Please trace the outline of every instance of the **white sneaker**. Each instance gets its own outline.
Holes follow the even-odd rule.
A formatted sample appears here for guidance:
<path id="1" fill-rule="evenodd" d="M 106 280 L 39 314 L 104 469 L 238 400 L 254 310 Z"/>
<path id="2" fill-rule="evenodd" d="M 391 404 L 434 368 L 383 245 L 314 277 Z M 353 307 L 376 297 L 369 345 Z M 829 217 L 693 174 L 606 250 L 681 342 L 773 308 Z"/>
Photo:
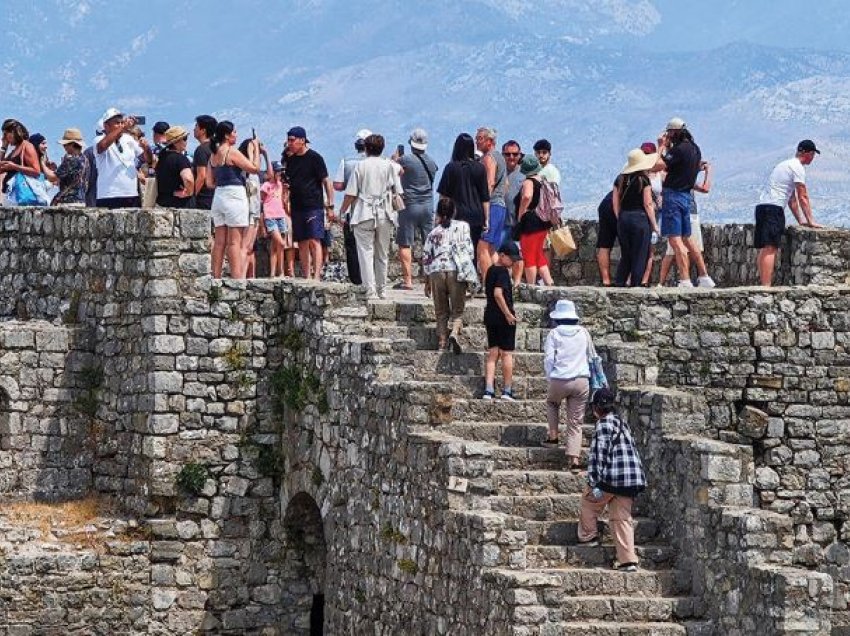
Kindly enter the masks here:
<path id="1" fill-rule="evenodd" d="M 708 275 L 698 277 L 697 286 L 704 288 L 715 288 L 716 285 L 712 278 Z"/>
<path id="2" fill-rule="evenodd" d="M 680 280 L 677 286 L 681 288 L 694 288 L 693 283 L 689 280 Z"/>

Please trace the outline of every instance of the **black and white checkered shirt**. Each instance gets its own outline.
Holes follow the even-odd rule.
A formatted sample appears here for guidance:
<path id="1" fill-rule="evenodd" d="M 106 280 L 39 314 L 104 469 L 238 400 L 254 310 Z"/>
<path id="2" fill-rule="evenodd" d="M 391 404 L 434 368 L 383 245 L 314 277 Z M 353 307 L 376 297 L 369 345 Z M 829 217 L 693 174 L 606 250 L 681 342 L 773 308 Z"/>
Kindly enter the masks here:
<path id="1" fill-rule="evenodd" d="M 587 476 L 588 485 L 592 488 L 599 486 L 604 491 L 606 485 L 618 490 L 628 489 L 641 490 L 646 486 L 646 480 L 641 460 L 628 425 L 622 422 L 616 413 L 609 413 L 598 421 L 592 438 Z"/>

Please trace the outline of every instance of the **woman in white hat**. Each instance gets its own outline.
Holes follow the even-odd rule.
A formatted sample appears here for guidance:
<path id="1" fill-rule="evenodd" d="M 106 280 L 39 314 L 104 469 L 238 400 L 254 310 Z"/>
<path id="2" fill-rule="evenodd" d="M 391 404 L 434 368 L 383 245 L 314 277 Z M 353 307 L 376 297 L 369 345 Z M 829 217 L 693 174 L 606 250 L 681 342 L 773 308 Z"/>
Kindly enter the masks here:
<path id="1" fill-rule="evenodd" d="M 555 327 L 549 332 L 544 345 L 544 369 L 549 382 L 547 400 L 548 438 L 542 445 L 549 447 L 557 447 L 559 443 L 558 435 L 561 403 L 565 401 L 567 408 L 567 429 L 566 452 L 570 469 L 578 470 L 582 438 L 582 424 L 590 391 L 589 380 L 590 376 L 589 357 L 588 353 L 593 347 L 589 332 L 579 324 L 579 319 L 573 301 L 559 300 L 550 315 Z"/>
<path id="2" fill-rule="evenodd" d="M 635 148 L 629 152 L 627 162 L 615 182 L 613 193 L 613 208 L 618 221 L 618 234 L 621 250 L 621 257 L 615 277 L 615 285 L 622 287 L 627 286 L 637 287 L 641 285 L 651 247 L 652 231 L 659 233 L 652 193 L 652 188 L 648 172 L 658 161 L 657 153 L 645 154 L 641 148 Z"/>
<path id="3" fill-rule="evenodd" d="M 84 154 L 85 144 L 81 131 L 75 128 L 65 129 L 62 139 L 57 142 L 65 149 L 65 154 L 58 168 L 54 171 L 47 166 L 44 167 L 44 174 L 48 181 L 59 187 L 59 191 L 51 201 L 51 205 L 81 207 L 85 206 L 90 167 Z"/>

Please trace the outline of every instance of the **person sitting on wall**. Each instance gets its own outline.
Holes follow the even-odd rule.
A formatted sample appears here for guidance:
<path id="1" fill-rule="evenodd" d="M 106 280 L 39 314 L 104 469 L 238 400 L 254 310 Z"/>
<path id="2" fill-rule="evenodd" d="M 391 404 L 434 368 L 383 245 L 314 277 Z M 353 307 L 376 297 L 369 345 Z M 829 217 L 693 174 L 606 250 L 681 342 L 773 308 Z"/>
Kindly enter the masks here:
<path id="1" fill-rule="evenodd" d="M 581 545 L 594 546 L 599 544 L 597 521 L 600 513 L 607 507 L 610 525 L 616 549 L 616 560 L 613 565 L 614 569 L 627 572 L 637 571 L 638 561 L 634 546 L 634 525 L 631 512 L 634 498 L 646 488 L 646 479 L 641 460 L 628 424 L 622 421 L 615 411 L 615 393 L 607 388 L 601 388 L 595 392 L 591 400 L 592 409 L 597 421 L 590 448 L 587 476 L 587 487 L 581 500 L 578 540 Z"/>
<path id="2" fill-rule="evenodd" d="M 767 190 L 760 196 L 760 204 L 755 207 L 755 223 L 754 246 L 759 250 L 757 259 L 760 281 L 763 286 L 771 286 L 772 282 L 776 256 L 785 230 L 785 217 L 784 208 L 787 204 L 800 225 L 818 228 L 823 226 L 814 221 L 811 205 L 805 180 L 805 167 L 813 162 L 816 154 L 820 154 L 813 141 L 807 139 L 799 142 L 795 157 L 783 161 L 776 165 L 769 177 Z"/>

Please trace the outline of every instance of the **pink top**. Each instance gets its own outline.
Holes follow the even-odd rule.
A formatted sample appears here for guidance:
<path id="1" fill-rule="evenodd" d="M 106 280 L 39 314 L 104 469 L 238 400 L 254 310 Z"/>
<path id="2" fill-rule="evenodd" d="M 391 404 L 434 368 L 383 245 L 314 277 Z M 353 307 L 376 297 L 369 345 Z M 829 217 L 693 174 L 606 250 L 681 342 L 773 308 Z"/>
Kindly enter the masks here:
<path id="1" fill-rule="evenodd" d="M 261 192 L 263 204 L 263 211 L 265 218 L 272 219 L 279 219 L 285 216 L 282 197 L 282 184 L 268 181 L 261 186 Z"/>

